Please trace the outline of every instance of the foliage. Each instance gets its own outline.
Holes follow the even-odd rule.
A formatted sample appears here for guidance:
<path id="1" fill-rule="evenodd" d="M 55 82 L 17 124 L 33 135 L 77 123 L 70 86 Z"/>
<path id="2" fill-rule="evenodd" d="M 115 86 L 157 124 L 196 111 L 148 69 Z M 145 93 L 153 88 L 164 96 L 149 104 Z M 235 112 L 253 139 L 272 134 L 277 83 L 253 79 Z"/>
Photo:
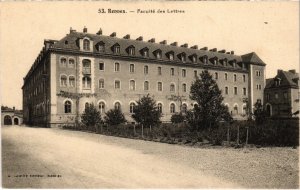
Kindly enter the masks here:
<path id="1" fill-rule="evenodd" d="M 95 126 L 97 124 L 102 123 L 102 121 L 101 116 L 99 112 L 94 105 L 95 104 L 89 104 L 89 106 L 86 106 L 84 112 L 81 117 L 81 119 L 82 123 L 88 127 L 93 126 Z"/>
<path id="2" fill-rule="evenodd" d="M 254 106 L 254 117 L 256 124 L 261 125 L 259 124 L 263 124 L 266 120 L 266 116 L 267 116 L 266 112 L 263 107 L 263 106 L 260 101 L 257 101 Z"/>
<path id="3" fill-rule="evenodd" d="M 184 121 L 185 117 L 180 113 L 181 114 L 173 114 L 171 117 L 171 122 L 176 124 L 181 123 Z"/>
<path id="4" fill-rule="evenodd" d="M 192 84 L 190 92 L 190 99 L 195 100 L 198 104 L 193 110 L 189 111 L 187 115 L 187 119 L 192 127 L 198 129 L 203 128 L 201 129 L 208 128 L 209 126 L 216 127 L 218 122 L 223 120 L 230 121 L 232 118 L 229 112 L 227 107 L 222 103 L 224 98 L 222 97 L 222 93 L 217 84 L 215 80 L 213 79 L 211 74 L 206 70 L 205 70 L 200 74 L 200 78 L 197 78 Z"/>
<path id="5" fill-rule="evenodd" d="M 107 112 L 106 112 L 104 117 L 105 123 L 109 124 L 110 125 L 117 125 L 123 123 L 127 122 L 126 121 L 126 120 L 123 113 L 122 113 L 121 109 L 117 109 L 115 108 L 113 109 L 112 109 Z"/>
<path id="6" fill-rule="evenodd" d="M 147 96 L 143 96 L 140 100 L 137 101 L 137 105 L 135 106 L 134 107 L 132 117 L 136 122 L 141 124 L 147 127 L 156 125 L 161 122 L 160 121 L 161 114 L 156 105 L 156 103 L 154 99 L 149 96 L 149 93 Z"/>

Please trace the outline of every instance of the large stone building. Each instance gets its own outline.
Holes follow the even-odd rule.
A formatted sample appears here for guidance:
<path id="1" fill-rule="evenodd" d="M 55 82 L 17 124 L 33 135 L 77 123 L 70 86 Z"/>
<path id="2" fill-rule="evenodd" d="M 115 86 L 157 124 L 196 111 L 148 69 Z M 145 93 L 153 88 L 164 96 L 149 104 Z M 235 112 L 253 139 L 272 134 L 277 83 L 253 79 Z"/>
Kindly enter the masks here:
<path id="1" fill-rule="evenodd" d="M 23 115 L 22 110 L 16 110 L 15 107 L 11 108 L 5 106 L 1 106 L 1 125 L 21 125 L 23 122 Z"/>
<path id="2" fill-rule="evenodd" d="M 214 48 L 210 50 L 206 47 L 199 49 L 197 45 L 189 47 L 185 44 L 179 46 L 177 42 L 167 44 L 166 40 L 156 43 L 154 38 L 144 42 L 142 35 L 136 39 L 130 39 L 130 34 L 118 39 L 115 32 L 108 36 L 102 35 L 101 29 L 97 34 L 90 34 L 85 27 L 81 33 L 70 29 L 70 33 L 60 40 L 45 40 L 43 48 L 28 73 L 24 78 L 23 95 L 24 122 L 36 125 L 59 125 L 65 123 L 73 123 L 84 110 L 86 103 L 95 103 L 103 115 L 105 111 L 115 107 L 120 108 L 130 122 L 132 109 L 136 101 L 144 95 L 149 94 L 156 100 L 157 104 L 163 115 L 162 121 L 169 121 L 172 114 L 192 108 L 195 103 L 189 99 L 189 89 L 196 76 L 206 69 L 212 74 L 222 91 L 225 99 L 224 103 L 228 106 L 231 113 L 235 119 L 245 119 L 246 102 L 252 105 L 258 100 L 263 100 L 263 90 L 265 86 L 265 64 L 254 52 L 243 55 L 235 55 L 233 51 L 218 50 Z"/>
<path id="3" fill-rule="evenodd" d="M 281 70 L 278 70 L 277 74 L 274 78 L 266 79 L 265 95 L 264 99 L 266 110 L 269 116 L 282 117 L 288 117 L 295 116 L 299 115 L 299 74 L 294 70 L 285 71 Z"/>

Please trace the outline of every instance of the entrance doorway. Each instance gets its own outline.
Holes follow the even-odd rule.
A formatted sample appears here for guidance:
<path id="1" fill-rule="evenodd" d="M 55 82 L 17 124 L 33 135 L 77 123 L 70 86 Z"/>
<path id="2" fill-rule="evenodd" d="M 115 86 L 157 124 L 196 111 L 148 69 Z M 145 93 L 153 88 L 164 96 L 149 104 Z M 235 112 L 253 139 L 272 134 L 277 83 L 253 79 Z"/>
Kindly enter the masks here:
<path id="1" fill-rule="evenodd" d="M 19 125 L 19 119 L 18 118 L 14 118 L 14 125 Z"/>
<path id="2" fill-rule="evenodd" d="M 4 117 L 4 125 L 12 125 L 12 120 L 11 116 L 7 115 L 5 116 Z"/>

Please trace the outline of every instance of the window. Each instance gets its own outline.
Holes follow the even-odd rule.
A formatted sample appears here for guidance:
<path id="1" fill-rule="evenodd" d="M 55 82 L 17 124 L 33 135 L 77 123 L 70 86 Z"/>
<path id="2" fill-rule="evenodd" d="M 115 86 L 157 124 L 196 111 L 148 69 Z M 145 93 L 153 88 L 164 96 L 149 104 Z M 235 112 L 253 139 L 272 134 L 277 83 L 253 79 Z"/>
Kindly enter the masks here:
<path id="1" fill-rule="evenodd" d="M 128 52 L 129 55 L 135 55 L 135 48 L 133 47 L 129 47 Z"/>
<path id="2" fill-rule="evenodd" d="M 204 64 L 207 64 L 207 57 L 204 57 L 203 60 Z"/>
<path id="3" fill-rule="evenodd" d="M 261 71 L 256 70 L 258 71 L 256 71 L 256 76 L 261 76 Z"/>
<path id="4" fill-rule="evenodd" d="M 91 61 L 86 59 L 85 59 L 82 61 L 83 65 L 83 74 L 91 74 Z"/>
<path id="5" fill-rule="evenodd" d="M 84 39 L 83 42 L 83 50 L 89 51 L 90 49 L 90 41 L 88 39 Z"/>
<path id="6" fill-rule="evenodd" d="M 117 61 L 115 64 L 115 72 L 119 72 L 120 70 L 120 65 Z"/>
<path id="7" fill-rule="evenodd" d="M 247 95 L 246 88 L 243 88 L 243 95 L 247 96 L 245 95 Z"/>
<path id="8" fill-rule="evenodd" d="M 175 73 L 174 68 L 171 68 L 170 71 L 170 75 L 173 76 L 174 76 Z"/>
<path id="9" fill-rule="evenodd" d="M 234 108 L 234 115 L 237 115 L 238 113 L 238 105 L 235 105 Z"/>
<path id="10" fill-rule="evenodd" d="M 75 63 L 74 59 L 69 59 L 69 65 L 67 65 L 71 68 L 74 68 Z"/>
<path id="11" fill-rule="evenodd" d="M 60 61 L 62 67 L 66 67 L 66 62 L 67 62 L 66 58 L 61 58 Z"/>
<path id="12" fill-rule="evenodd" d="M 115 82 L 115 89 L 120 89 L 120 82 L 121 81 L 117 80 Z"/>
<path id="13" fill-rule="evenodd" d="M 157 108 L 160 114 L 161 112 L 162 114 L 162 104 L 160 103 L 157 104 Z"/>
<path id="14" fill-rule="evenodd" d="M 101 114 L 105 113 L 105 103 L 101 101 L 99 104 L 99 109 Z"/>
<path id="15" fill-rule="evenodd" d="M 163 56 L 161 56 L 161 51 L 156 51 L 155 55 L 157 59 L 159 59 Z"/>
<path id="16" fill-rule="evenodd" d="M 186 84 L 182 84 L 182 88 L 183 92 L 186 92 L 187 91 Z"/>
<path id="17" fill-rule="evenodd" d="M 144 90 L 149 90 L 149 82 L 148 81 L 144 81 Z"/>
<path id="18" fill-rule="evenodd" d="M 228 80 L 228 74 L 226 72 L 224 76 L 225 80 Z"/>
<path id="19" fill-rule="evenodd" d="M 120 110 L 121 108 L 121 104 L 118 102 L 116 102 L 114 106 L 115 109 Z"/>
<path id="20" fill-rule="evenodd" d="M 130 113 L 133 114 L 134 113 L 134 109 L 135 105 L 132 101 L 132 103 L 130 103 Z"/>
<path id="21" fill-rule="evenodd" d="M 194 70 L 194 77 L 197 78 L 198 77 L 198 73 L 197 70 Z"/>
<path id="22" fill-rule="evenodd" d="M 275 93 L 275 98 L 278 99 L 279 98 L 278 93 Z"/>
<path id="23" fill-rule="evenodd" d="M 182 77 L 186 77 L 186 70 L 184 69 L 182 69 Z"/>
<path id="24" fill-rule="evenodd" d="M 238 75 L 234 74 L 234 82 L 238 81 L 237 80 L 237 76 Z"/>
<path id="25" fill-rule="evenodd" d="M 175 54 L 171 53 L 169 55 L 169 60 L 174 60 L 174 55 Z"/>
<path id="26" fill-rule="evenodd" d="M 286 101 L 288 98 L 288 93 L 287 92 L 283 92 L 283 96 Z"/>
<path id="27" fill-rule="evenodd" d="M 247 112 L 247 106 L 245 105 L 243 105 L 243 114 L 246 114 Z"/>
<path id="28" fill-rule="evenodd" d="M 113 50 L 114 54 L 119 54 L 120 52 L 120 46 L 117 44 L 116 43 L 113 47 Z"/>
<path id="29" fill-rule="evenodd" d="M 130 73 L 134 73 L 135 71 L 134 64 L 130 64 Z"/>
<path id="30" fill-rule="evenodd" d="M 261 85 L 259 84 L 256 85 L 257 90 L 261 90 Z"/>
<path id="31" fill-rule="evenodd" d="M 162 68 L 160 67 L 158 67 L 158 75 L 161 75 L 162 73 Z"/>
<path id="32" fill-rule="evenodd" d="M 142 55 L 145 57 L 149 57 L 149 53 L 148 49 L 145 49 L 142 51 Z"/>
<path id="33" fill-rule="evenodd" d="M 60 85 L 62 87 L 66 87 L 67 85 L 67 76 L 63 75 L 61 76 Z"/>
<path id="34" fill-rule="evenodd" d="M 170 113 L 175 113 L 176 109 L 175 111 L 175 105 L 176 104 L 172 103 L 170 105 Z"/>
<path id="35" fill-rule="evenodd" d="M 246 77 L 247 76 L 243 75 L 243 82 L 246 82 Z"/>
<path id="36" fill-rule="evenodd" d="M 175 86 L 176 85 L 172 84 L 170 86 L 170 92 L 175 92 Z"/>
<path id="37" fill-rule="evenodd" d="M 82 78 L 82 83 L 83 89 L 90 89 L 91 87 L 91 78 L 87 76 L 86 76 Z"/>
<path id="38" fill-rule="evenodd" d="M 144 66 L 144 73 L 145 75 L 148 74 L 148 66 Z"/>
<path id="39" fill-rule="evenodd" d="M 218 73 L 216 71 L 215 76 L 216 81 L 218 78 Z"/>
<path id="40" fill-rule="evenodd" d="M 130 80 L 130 90 L 135 90 L 135 81 L 134 80 Z"/>
<path id="41" fill-rule="evenodd" d="M 186 56 L 183 52 L 180 56 L 180 60 L 183 62 L 187 61 L 186 60 Z"/>
<path id="42" fill-rule="evenodd" d="M 101 42 L 98 44 L 98 51 L 101 52 L 105 52 L 105 43 Z"/>
<path id="43" fill-rule="evenodd" d="M 192 57 L 192 62 L 195 63 L 197 62 L 197 57 L 198 56 L 194 55 Z"/>
<path id="44" fill-rule="evenodd" d="M 181 107 L 181 111 L 182 113 L 186 113 L 187 111 L 187 106 L 184 102 Z"/>
<path id="45" fill-rule="evenodd" d="M 99 79 L 99 87 L 100 89 L 104 89 L 104 79 Z"/>
<path id="46" fill-rule="evenodd" d="M 237 87 L 234 87 L 234 95 L 237 95 L 238 94 L 238 90 Z"/>
<path id="47" fill-rule="evenodd" d="M 162 82 L 158 82 L 158 91 L 162 91 L 163 85 L 162 87 Z"/>
<path id="48" fill-rule="evenodd" d="M 75 77 L 73 76 L 69 76 L 69 85 L 70 87 L 74 87 L 75 85 Z"/>
<path id="49" fill-rule="evenodd" d="M 225 87 L 225 94 L 228 95 L 228 94 L 229 90 L 228 92 L 228 87 Z"/>
<path id="50" fill-rule="evenodd" d="M 269 101 L 270 99 L 270 94 L 268 92 L 266 95 L 266 100 Z"/>
<path id="51" fill-rule="evenodd" d="M 68 99 L 64 104 L 64 112 L 67 113 L 71 113 L 72 104 L 71 103 Z"/>
<path id="52" fill-rule="evenodd" d="M 218 65 L 217 64 L 218 61 L 216 57 L 213 61 L 214 65 Z"/>
<path id="53" fill-rule="evenodd" d="M 104 71 L 104 63 L 99 63 L 99 70 Z"/>

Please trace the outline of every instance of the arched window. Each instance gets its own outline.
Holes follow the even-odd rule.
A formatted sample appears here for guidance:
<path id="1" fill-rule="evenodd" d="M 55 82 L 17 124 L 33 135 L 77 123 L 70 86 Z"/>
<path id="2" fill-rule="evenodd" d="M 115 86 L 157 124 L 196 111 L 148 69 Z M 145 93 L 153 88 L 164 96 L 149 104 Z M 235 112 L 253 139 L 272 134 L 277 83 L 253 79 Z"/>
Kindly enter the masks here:
<path id="1" fill-rule="evenodd" d="M 187 111 L 187 106 L 184 102 L 181 107 L 181 111 L 182 113 L 186 113 Z"/>
<path id="2" fill-rule="evenodd" d="M 72 106 L 72 105 L 70 101 L 68 100 L 66 101 L 65 101 L 64 105 L 64 109 L 65 113 L 71 113 L 71 112 L 72 108 L 71 110 Z"/>
<path id="3" fill-rule="evenodd" d="M 116 102 L 114 106 L 115 109 L 120 110 L 121 108 L 121 104 L 118 102 Z"/>
<path id="4" fill-rule="evenodd" d="M 99 79 L 99 87 L 100 89 L 104 89 L 104 79 Z"/>
<path id="5" fill-rule="evenodd" d="M 61 58 L 60 60 L 61 66 L 65 67 L 67 62 L 67 59 L 65 58 Z"/>
<path id="6" fill-rule="evenodd" d="M 135 69 L 134 64 L 130 64 L 130 73 L 134 73 L 135 71 Z"/>
<path id="7" fill-rule="evenodd" d="M 158 103 L 157 106 L 157 110 L 158 108 L 159 113 L 162 113 L 162 103 Z"/>
<path id="8" fill-rule="evenodd" d="M 134 80 L 130 80 L 130 90 L 135 90 L 135 81 Z"/>
<path id="9" fill-rule="evenodd" d="M 144 66 L 144 74 L 148 74 L 148 66 L 146 66 L 148 65 Z"/>
<path id="10" fill-rule="evenodd" d="M 170 113 L 175 113 L 176 109 L 175 111 L 175 105 L 176 104 L 172 103 L 170 105 Z"/>
<path id="11" fill-rule="evenodd" d="M 170 86 L 170 92 L 175 92 L 175 86 L 176 85 L 172 84 Z"/>
<path id="12" fill-rule="evenodd" d="M 225 80 L 228 80 L 228 74 L 226 72 L 224 76 Z"/>
<path id="13" fill-rule="evenodd" d="M 117 61 L 115 64 L 115 72 L 119 72 L 120 70 L 120 65 Z"/>
<path id="14" fill-rule="evenodd" d="M 88 76 L 86 76 L 82 78 L 82 83 L 83 89 L 91 89 L 91 78 Z"/>
<path id="15" fill-rule="evenodd" d="M 63 75 L 61 75 L 60 82 L 60 86 L 62 87 L 66 87 L 67 85 L 67 76 Z"/>
<path id="16" fill-rule="evenodd" d="M 162 91 L 163 88 L 162 83 L 163 82 L 158 82 L 158 91 Z"/>
<path id="17" fill-rule="evenodd" d="M 98 43 L 98 51 L 101 52 L 105 52 L 105 43 L 101 41 L 101 42 Z"/>
<path id="18" fill-rule="evenodd" d="M 101 114 L 105 113 L 105 103 L 101 101 L 99 104 L 99 109 Z"/>
<path id="19" fill-rule="evenodd" d="M 135 112 L 134 111 L 135 103 L 131 102 L 133 103 L 130 103 L 130 112 L 131 114 Z"/>
<path id="20" fill-rule="evenodd" d="M 228 95 L 228 94 L 229 90 L 228 92 L 228 87 L 225 87 L 225 94 Z"/>
<path id="21" fill-rule="evenodd" d="M 187 91 L 186 86 L 186 84 L 184 84 L 186 83 L 182 84 L 182 88 L 183 92 L 186 92 Z"/>
<path id="22" fill-rule="evenodd" d="M 238 105 L 235 105 L 234 108 L 234 115 L 237 115 L 238 113 Z"/>
<path id="23" fill-rule="evenodd" d="M 85 109 L 87 109 L 88 108 L 90 104 L 87 102 L 85 104 Z"/>
<path id="24" fill-rule="evenodd" d="M 215 77 L 216 81 L 218 78 L 218 74 L 219 73 L 215 72 Z"/>
<path id="25" fill-rule="evenodd" d="M 70 87 L 74 87 L 75 85 L 75 77 L 73 76 L 69 76 L 69 85 Z"/>
<path id="26" fill-rule="evenodd" d="M 149 90 L 149 82 L 148 81 L 144 81 L 144 90 Z"/>
<path id="27" fill-rule="evenodd" d="M 83 65 L 83 69 L 82 67 L 83 71 L 82 70 L 83 74 L 91 74 L 91 61 L 86 59 L 85 59 L 82 61 Z"/>
<path id="28" fill-rule="evenodd" d="M 83 50 L 85 50 L 89 51 L 90 49 L 90 41 L 88 39 L 84 39 L 83 42 Z"/>
<path id="29" fill-rule="evenodd" d="M 119 80 L 115 80 L 115 89 L 120 89 L 120 86 L 121 84 Z"/>
<path id="30" fill-rule="evenodd" d="M 72 68 L 74 67 L 75 63 L 74 59 L 69 59 L 69 65 L 68 66 Z"/>
<path id="31" fill-rule="evenodd" d="M 243 114 L 247 114 L 247 106 L 245 105 L 243 105 Z"/>

